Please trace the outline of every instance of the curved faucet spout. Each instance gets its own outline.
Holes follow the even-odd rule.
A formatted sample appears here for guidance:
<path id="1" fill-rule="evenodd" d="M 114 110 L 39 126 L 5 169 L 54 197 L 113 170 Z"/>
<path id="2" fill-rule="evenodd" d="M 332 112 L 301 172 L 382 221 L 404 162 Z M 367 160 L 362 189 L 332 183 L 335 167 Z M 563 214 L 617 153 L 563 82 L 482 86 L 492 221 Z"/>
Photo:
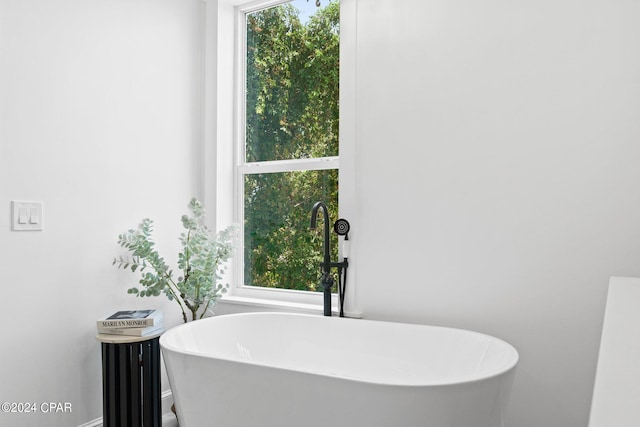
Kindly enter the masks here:
<path id="1" fill-rule="evenodd" d="M 320 201 L 315 203 L 312 209 L 311 225 L 310 226 L 311 229 L 316 229 L 318 212 L 321 208 L 323 212 L 324 229 L 323 248 L 324 256 L 324 260 L 321 264 L 322 274 L 321 285 L 323 289 L 324 311 L 324 316 L 332 316 L 331 305 L 331 288 L 333 287 L 334 281 L 331 275 L 330 242 L 330 234 L 329 230 L 330 226 L 328 209 L 325 203 Z"/>
<path id="2" fill-rule="evenodd" d="M 323 212 L 324 230 L 323 248 L 324 258 L 323 266 L 322 264 L 323 273 L 328 273 L 330 270 L 330 243 L 329 218 L 328 209 L 325 203 L 321 201 L 315 203 L 312 209 L 311 223 L 310 228 L 315 230 L 317 226 L 317 219 L 318 211 L 322 208 Z"/>

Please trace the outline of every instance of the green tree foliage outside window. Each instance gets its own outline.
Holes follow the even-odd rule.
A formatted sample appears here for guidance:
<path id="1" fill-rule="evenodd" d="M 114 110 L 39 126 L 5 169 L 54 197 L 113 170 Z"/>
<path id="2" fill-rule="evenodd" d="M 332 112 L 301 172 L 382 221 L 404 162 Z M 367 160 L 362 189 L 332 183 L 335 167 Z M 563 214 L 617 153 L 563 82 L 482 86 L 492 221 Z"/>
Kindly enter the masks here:
<path id="1" fill-rule="evenodd" d="M 339 101 L 339 3 L 333 1 L 318 10 L 306 23 L 301 22 L 297 9 L 289 3 L 252 13 L 247 16 L 246 123 L 245 161 L 253 162 L 338 156 Z M 317 291 L 322 247 L 321 233 L 309 229 L 311 209 L 315 201 L 322 200 L 330 207 L 332 220 L 337 219 L 338 195 L 338 169 L 246 174 L 244 178 L 244 276 L 245 285 L 262 287 Z M 337 257 L 337 240 L 332 232 L 333 258 Z"/>

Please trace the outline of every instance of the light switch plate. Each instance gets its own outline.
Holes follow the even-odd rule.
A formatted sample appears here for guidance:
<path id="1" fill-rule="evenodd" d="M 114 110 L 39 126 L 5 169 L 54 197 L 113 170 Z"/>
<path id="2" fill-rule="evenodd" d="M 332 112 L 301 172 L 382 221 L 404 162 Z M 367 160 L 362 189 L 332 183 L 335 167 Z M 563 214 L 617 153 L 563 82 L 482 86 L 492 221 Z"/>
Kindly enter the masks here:
<path id="1" fill-rule="evenodd" d="M 39 201 L 11 201 L 12 209 L 12 231 L 43 231 L 43 202 Z"/>

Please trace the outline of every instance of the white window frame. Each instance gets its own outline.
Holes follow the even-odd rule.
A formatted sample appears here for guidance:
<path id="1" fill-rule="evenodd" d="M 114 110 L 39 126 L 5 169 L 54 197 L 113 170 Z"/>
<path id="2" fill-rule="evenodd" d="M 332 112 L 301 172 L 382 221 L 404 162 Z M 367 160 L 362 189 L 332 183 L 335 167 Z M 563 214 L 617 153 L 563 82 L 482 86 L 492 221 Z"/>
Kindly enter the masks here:
<path id="1" fill-rule="evenodd" d="M 245 53 L 245 13 L 288 2 L 288 0 L 263 0 L 246 3 L 242 0 L 205 0 L 206 21 L 204 94 L 203 183 L 204 200 L 207 207 L 215 206 L 215 215 L 210 215 L 208 225 L 214 229 L 220 229 L 231 223 L 242 225 L 244 215 L 242 211 L 243 174 L 258 170 L 262 173 L 339 169 L 339 216 L 348 219 L 355 215 L 355 139 L 356 129 L 355 116 L 356 33 L 357 0 L 341 0 L 340 69 L 340 156 L 308 159 L 244 163 L 239 162 L 244 158 Z M 273 288 L 244 286 L 243 270 L 244 248 L 239 247 L 226 279 L 231 285 L 229 293 L 219 302 L 316 312 L 322 313 L 322 293 Z M 354 273 L 350 267 L 345 308 L 347 315 L 359 316 L 356 300 Z M 357 230 L 352 223 L 350 265 L 353 265 Z M 334 313 L 338 308 L 338 298 L 335 294 L 331 303 Z M 244 234 L 239 231 L 240 244 Z"/>

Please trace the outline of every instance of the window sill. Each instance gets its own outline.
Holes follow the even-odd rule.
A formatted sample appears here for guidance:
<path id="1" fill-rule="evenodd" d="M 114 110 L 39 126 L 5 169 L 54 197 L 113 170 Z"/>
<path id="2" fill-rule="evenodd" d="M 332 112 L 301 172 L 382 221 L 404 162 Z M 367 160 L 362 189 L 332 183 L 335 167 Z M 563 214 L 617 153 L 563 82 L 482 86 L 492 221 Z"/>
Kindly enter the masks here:
<path id="1" fill-rule="evenodd" d="M 253 311 L 255 309 L 270 311 L 283 311 L 300 313 L 304 314 L 323 315 L 323 305 L 295 302 L 273 300 L 236 296 L 226 296 L 218 300 L 216 305 L 223 308 L 227 305 L 230 311 L 236 312 L 231 308 L 235 306 L 243 309 L 237 311 L 246 311 L 246 309 Z M 361 313 L 345 313 L 345 317 L 356 318 L 362 318 Z M 332 306 L 332 315 L 335 316 L 339 315 L 337 306 Z"/>
<path id="2" fill-rule="evenodd" d="M 323 314 L 323 306 L 321 305 L 304 303 L 273 300 L 236 296 L 226 296 L 217 301 L 217 305 L 222 305 L 226 304 L 233 305 L 237 305 L 272 310 L 281 310 L 292 311 L 309 314 Z"/>

